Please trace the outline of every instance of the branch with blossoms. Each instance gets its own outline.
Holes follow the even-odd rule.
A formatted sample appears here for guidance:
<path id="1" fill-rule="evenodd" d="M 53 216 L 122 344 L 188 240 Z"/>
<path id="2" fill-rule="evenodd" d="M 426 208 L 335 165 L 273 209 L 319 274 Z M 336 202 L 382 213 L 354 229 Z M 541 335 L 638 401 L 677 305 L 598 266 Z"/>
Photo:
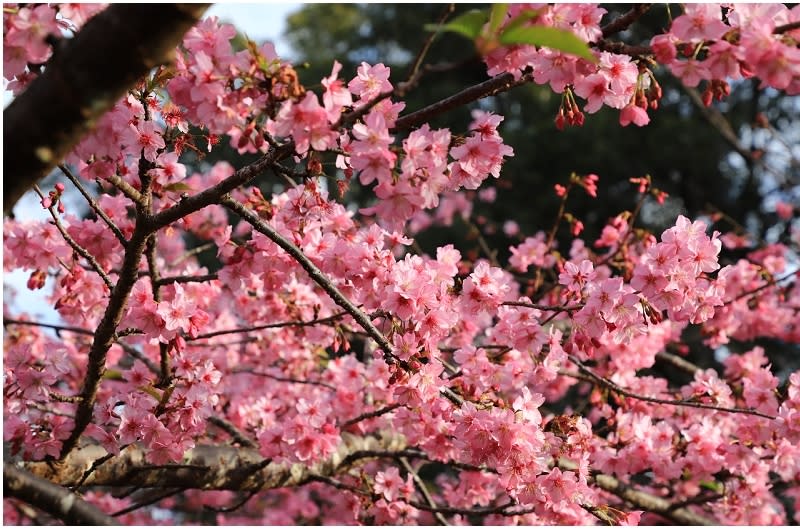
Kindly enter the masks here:
<path id="1" fill-rule="evenodd" d="M 4 180 L 4 211 L 8 213 L 26 190 L 60 161 L 102 115 L 113 106 L 135 81 L 153 67 L 170 61 L 170 55 L 186 31 L 196 23 L 208 4 L 178 5 L 160 6 L 115 5 L 93 17 L 75 38 L 60 45 L 49 61 L 51 51 L 37 43 L 48 34 L 60 35 L 51 6 L 42 6 L 34 12 L 42 22 L 32 34 L 27 33 L 28 28 L 14 28 L 7 38 L 24 47 L 31 47 L 24 52 L 32 62 L 48 62 L 44 73 L 32 81 L 22 94 L 15 98 L 4 112 L 4 145 L 7 151 L 3 167 L 17 177 Z M 32 115 L 39 115 L 47 126 L 37 126 L 28 118 Z M 86 9 L 89 16 L 100 9 Z M 13 78 L 16 70 L 4 73 Z M 18 94 L 22 87 L 17 85 Z"/>

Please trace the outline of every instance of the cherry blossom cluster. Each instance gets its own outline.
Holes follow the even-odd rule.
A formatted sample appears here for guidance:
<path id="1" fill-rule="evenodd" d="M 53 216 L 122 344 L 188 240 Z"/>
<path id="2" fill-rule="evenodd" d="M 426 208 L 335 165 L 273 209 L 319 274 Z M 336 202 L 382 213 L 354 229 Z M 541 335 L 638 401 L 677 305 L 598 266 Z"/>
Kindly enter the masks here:
<path id="1" fill-rule="evenodd" d="M 606 106 L 620 110 L 620 123 L 625 126 L 631 123 L 642 126 L 649 122 L 648 109 L 656 109 L 663 93 L 650 68 L 652 60 L 645 60 L 645 55 L 654 57 L 658 64 L 664 65 L 687 86 L 695 87 L 702 81 L 708 81 L 703 97 L 708 106 L 713 99 L 724 99 L 730 92 L 729 82 L 756 76 L 761 80 L 761 87 L 772 87 L 793 94 L 800 92 L 800 53 L 797 46 L 800 30 L 782 31 L 778 27 L 800 21 L 800 9 L 777 4 L 755 6 L 740 4 L 701 4 L 685 6 L 683 13 L 673 19 L 669 31 L 655 36 L 650 40 L 650 48 L 638 49 L 632 54 L 604 51 L 604 36 L 600 23 L 606 10 L 594 4 L 542 5 L 530 6 L 519 4 L 510 6 L 507 16 L 509 23 L 521 15 L 528 16 L 527 24 L 565 29 L 595 48 L 593 61 L 548 48 L 529 45 L 499 46 L 484 56 L 491 76 L 508 71 L 518 78 L 527 71 L 537 84 L 548 84 L 555 93 L 563 93 L 562 105 L 556 117 L 556 126 L 583 125 L 584 112 L 591 114 Z M 575 94 L 587 102 L 581 107 L 575 98 Z"/>
<path id="2" fill-rule="evenodd" d="M 29 4 L 21 6 L 17 4 L 4 4 L 3 11 L 3 75 L 8 84 L 4 87 L 16 94 L 20 93 L 38 74 L 41 68 L 52 55 L 54 42 L 64 34 L 77 32 L 90 18 L 105 8 L 106 4 Z"/>

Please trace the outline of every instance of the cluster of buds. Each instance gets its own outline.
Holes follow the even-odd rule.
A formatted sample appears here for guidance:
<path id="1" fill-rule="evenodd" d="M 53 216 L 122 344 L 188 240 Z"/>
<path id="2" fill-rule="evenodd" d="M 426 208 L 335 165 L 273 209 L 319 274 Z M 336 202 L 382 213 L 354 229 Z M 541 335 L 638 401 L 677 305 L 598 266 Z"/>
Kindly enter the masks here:
<path id="1" fill-rule="evenodd" d="M 40 269 L 35 269 L 31 274 L 27 282 L 27 288 L 30 290 L 42 289 L 45 285 L 46 277 L 47 277 L 46 272 Z"/>
<path id="2" fill-rule="evenodd" d="M 246 205 L 253 209 L 262 219 L 271 220 L 274 214 L 273 207 L 270 201 L 266 199 L 260 189 L 254 186 L 250 191 L 251 191 L 246 200 Z"/>
<path id="3" fill-rule="evenodd" d="M 703 104 L 709 108 L 713 100 L 722 101 L 731 93 L 730 85 L 725 80 L 712 79 L 707 85 L 702 95 Z"/>
<path id="4" fill-rule="evenodd" d="M 640 65 L 640 80 L 637 84 L 637 90 L 635 91 L 633 103 L 637 106 L 645 110 L 650 109 L 657 110 L 659 106 L 659 102 L 663 95 L 663 90 L 650 69 Z"/>
<path id="5" fill-rule="evenodd" d="M 665 200 L 669 195 L 664 191 L 652 186 L 652 177 L 647 173 L 644 177 L 633 177 L 629 179 L 629 182 L 638 185 L 638 192 L 642 194 L 647 193 L 651 194 L 659 204 L 663 204 Z"/>
<path id="6" fill-rule="evenodd" d="M 65 189 L 64 184 L 60 183 L 56 183 L 54 190 L 49 192 L 49 196 L 41 199 L 41 204 L 44 208 L 49 209 L 55 205 L 57 205 L 58 212 L 63 214 L 65 210 L 61 197 Z"/>
<path id="7" fill-rule="evenodd" d="M 564 220 L 569 223 L 570 227 L 571 234 L 575 237 L 579 236 L 584 229 L 584 224 L 570 213 L 564 213 Z"/>
<path id="8" fill-rule="evenodd" d="M 555 125 L 558 130 L 563 130 L 565 125 L 576 126 L 583 126 L 585 120 L 585 116 L 578 105 L 571 89 L 567 88 L 564 93 L 560 107 L 555 120 Z"/>
<path id="9" fill-rule="evenodd" d="M 599 180 L 599 176 L 593 173 L 581 176 L 576 173 L 571 173 L 568 184 L 566 187 L 560 184 L 555 184 L 554 189 L 557 196 L 563 199 L 566 197 L 573 185 L 581 187 L 585 190 L 587 194 L 593 198 L 597 198 L 597 183 Z"/>

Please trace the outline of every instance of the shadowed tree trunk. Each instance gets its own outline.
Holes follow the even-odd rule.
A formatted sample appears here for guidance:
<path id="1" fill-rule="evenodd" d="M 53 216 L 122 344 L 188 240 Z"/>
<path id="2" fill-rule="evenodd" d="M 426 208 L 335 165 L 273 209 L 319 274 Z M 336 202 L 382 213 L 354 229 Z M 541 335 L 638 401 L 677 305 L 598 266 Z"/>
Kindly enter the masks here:
<path id="1" fill-rule="evenodd" d="M 61 46 L 56 45 L 52 59 L 48 62 L 43 73 L 4 110 L 4 212 L 9 213 L 20 197 L 38 180 L 48 173 L 136 81 L 152 68 L 172 60 L 174 48 L 207 8 L 208 4 L 137 4 L 133 5 L 113 5 L 90 20 L 72 40 L 61 41 Z"/>

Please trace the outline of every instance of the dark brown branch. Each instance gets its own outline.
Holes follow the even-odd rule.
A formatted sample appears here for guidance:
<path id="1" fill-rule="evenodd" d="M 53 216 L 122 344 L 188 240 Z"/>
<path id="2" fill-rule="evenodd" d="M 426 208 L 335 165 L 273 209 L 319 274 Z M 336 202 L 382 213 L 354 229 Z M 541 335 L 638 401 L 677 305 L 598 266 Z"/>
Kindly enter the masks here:
<path id="1" fill-rule="evenodd" d="M 6 498 L 17 498 L 46 512 L 70 525 L 117 525 L 118 521 L 82 499 L 74 493 L 45 479 L 36 476 L 6 461 L 4 465 L 3 493 Z"/>
<path id="2" fill-rule="evenodd" d="M 344 429 L 357 423 L 365 420 L 378 417 L 391 412 L 398 408 L 402 407 L 404 405 L 397 403 L 390 405 L 371 412 L 365 413 L 347 421 L 342 424 L 341 428 Z"/>
<path id="3" fill-rule="evenodd" d="M 113 516 L 120 516 L 150 505 L 154 504 L 162 500 L 180 493 L 187 489 L 180 487 L 165 492 L 161 492 L 157 494 L 154 494 L 147 498 L 130 506 L 113 513 Z"/>
<path id="4" fill-rule="evenodd" d="M 118 175 L 111 175 L 105 178 L 106 180 L 113 185 L 128 198 L 136 204 L 137 206 L 142 204 L 143 200 L 142 196 L 137 189 L 136 189 L 129 184 Z"/>
<path id="5" fill-rule="evenodd" d="M 631 10 L 601 28 L 603 39 L 607 38 L 620 32 L 625 30 L 649 10 L 652 4 L 633 4 Z"/>
<path id="6" fill-rule="evenodd" d="M 47 208 L 53 219 L 54 224 L 64 239 L 73 250 L 76 253 L 85 259 L 89 264 L 93 271 L 99 275 L 110 291 L 113 290 L 114 286 L 110 279 L 91 253 L 75 241 L 68 233 L 58 217 L 55 209 L 56 205 L 55 203 Z M 37 194 L 44 200 L 44 195 L 35 183 L 34 188 Z"/>
<path id="7" fill-rule="evenodd" d="M 697 408 L 729 413 L 735 413 L 752 415 L 771 420 L 775 420 L 776 417 L 750 409 L 725 407 L 691 401 L 670 399 L 663 399 L 636 394 L 620 386 L 608 379 L 598 375 L 591 370 L 586 365 L 573 355 L 568 355 L 569 360 L 576 364 L 580 371 L 597 383 L 623 396 L 642 401 L 649 402 L 656 404 Z"/>
<path id="8" fill-rule="evenodd" d="M 252 441 L 234 425 L 225 419 L 214 416 L 208 417 L 208 422 L 223 430 L 231 436 L 235 442 L 246 448 L 257 448 L 256 444 Z"/>
<path id="9" fill-rule="evenodd" d="M 337 304 L 349 313 L 379 346 L 382 350 L 387 363 L 393 364 L 399 362 L 392 352 L 392 346 L 372 322 L 367 315 L 342 294 L 339 290 L 321 270 L 298 248 L 255 214 L 229 196 L 225 196 L 220 202 L 252 225 L 255 229 L 269 238 L 295 259 L 309 275 Z"/>
<path id="10" fill-rule="evenodd" d="M 119 341 L 115 343 L 117 343 L 123 350 L 129 354 L 134 358 L 140 361 L 157 377 L 161 375 L 161 371 L 158 365 L 146 356 L 140 351 L 134 347 L 128 344 Z"/>
<path id="11" fill-rule="evenodd" d="M 591 46 L 601 51 L 606 51 L 617 54 L 628 55 L 632 57 L 641 57 L 654 54 L 649 46 L 639 46 L 626 44 L 621 42 L 601 40 Z"/>
<path id="12" fill-rule="evenodd" d="M 409 129 L 428 121 L 438 115 L 458 107 L 486 97 L 507 91 L 515 87 L 531 81 L 529 74 L 522 75 L 520 79 L 515 80 L 513 74 L 507 73 L 495 77 L 477 85 L 468 88 L 454 95 L 439 101 L 417 111 L 399 118 L 395 125 L 395 129 Z"/>
<path id="13" fill-rule="evenodd" d="M 238 170 L 234 174 L 215 185 L 195 195 L 183 199 L 176 205 L 153 216 L 149 223 L 150 229 L 154 231 L 170 224 L 190 214 L 200 210 L 212 204 L 218 203 L 223 196 L 251 180 L 270 166 L 291 155 L 295 149 L 291 142 L 278 148 L 274 148 L 254 162 Z"/>
<path id="14" fill-rule="evenodd" d="M 160 279 L 160 273 L 157 264 L 157 233 L 152 233 L 147 239 L 145 251 L 145 255 L 148 271 L 151 281 L 151 288 L 154 302 L 157 303 L 161 302 Z M 170 373 L 170 369 L 168 349 L 168 344 L 162 342 L 159 344 L 160 374 L 156 387 L 165 387 L 169 385 Z M 151 197 L 149 191 L 145 194 L 146 198 L 145 203 L 142 208 L 146 207 L 146 214 L 150 215 L 151 209 Z M 140 178 L 147 172 L 140 169 Z M 140 160 L 140 168 L 145 160 Z M 149 189 L 149 185 L 144 187 L 146 191 Z"/>
<path id="15" fill-rule="evenodd" d="M 800 21 L 794 21 L 774 28 L 773 33 L 776 34 L 780 34 L 795 30 L 796 29 L 800 29 Z"/>
<path id="16" fill-rule="evenodd" d="M 95 333 L 87 329 L 76 327 L 42 323 L 43 322 L 30 321 L 7 318 L 3 318 L 3 325 L 16 325 L 33 326 L 52 329 L 58 332 L 64 331 L 91 336 Z"/>
<path id="17" fill-rule="evenodd" d="M 412 478 L 417 488 L 428 506 L 432 509 L 438 509 L 438 506 L 428 490 L 427 486 L 405 457 L 401 457 L 400 461 L 404 468 Z M 433 512 L 434 516 L 440 525 L 446 526 L 450 525 L 442 513 L 438 512 Z"/>
<path id="18" fill-rule="evenodd" d="M 162 277 L 154 281 L 154 284 L 161 286 L 174 283 L 183 283 L 204 282 L 218 279 L 218 276 L 215 272 L 210 274 L 191 276 L 176 276 Z"/>
<path id="19" fill-rule="evenodd" d="M 782 276 L 768 281 L 764 284 L 755 288 L 741 293 L 735 297 L 724 302 L 725 306 L 746 297 L 757 293 L 792 277 L 796 275 L 800 274 L 800 268 L 793 271 Z"/>
<path id="20" fill-rule="evenodd" d="M 547 305 L 543 305 L 520 301 L 507 301 L 501 303 L 501 305 L 508 306 L 515 306 L 535 309 L 543 311 L 564 312 L 571 312 L 579 310 L 585 305 L 582 303 L 573 306 Z"/>
<path id="21" fill-rule="evenodd" d="M 272 328 L 295 327 L 301 327 L 327 323 L 335 320 L 347 314 L 348 313 L 343 311 L 327 317 L 306 321 L 291 321 L 269 324 L 216 331 L 199 335 L 193 338 L 186 338 L 187 342 L 196 340 L 205 339 L 227 334 L 246 333 Z"/>
<path id="22" fill-rule="evenodd" d="M 480 508 L 467 508 L 441 507 L 433 508 L 427 505 L 412 501 L 407 502 L 415 508 L 428 512 L 455 515 L 462 515 L 466 516 L 475 515 L 483 515 L 496 514 L 510 516 L 532 512 L 531 510 L 511 511 L 506 510 L 515 506 L 514 502 L 508 502 L 500 506 Z"/>
<path id="23" fill-rule="evenodd" d="M 245 373 L 257 376 L 268 378 L 276 381 L 299 384 L 312 385 L 322 387 L 332 391 L 337 391 L 337 388 L 324 382 L 312 380 L 298 379 L 273 375 L 269 373 L 247 370 L 242 370 L 240 371 L 234 371 L 234 373 Z"/>
<path id="24" fill-rule="evenodd" d="M 115 339 L 115 331 L 123 316 L 131 290 L 138 278 L 137 272 L 149 234 L 137 221 L 137 225 L 127 247 L 117 283 L 114 288 L 103 316 L 95 332 L 87 363 L 87 370 L 81 395 L 83 399 L 77 409 L 74 428 L 70 436 L 62 445 L 61 460 L 76 446 L 79 438 L 92 419 L 95 397 L 102 377 L 106 368 L 106 356 Z"/>
<path id="25" fill-rule="evenodd" d="M 124 249 L 127 245 L 127 240 L 120 229 L 99 206 L 91 195 L 86 190 L 78 179 L 64 164 L 59 164 L 59 168 L 63 173 L 79 191 L 89 204 L 92 209 L 99 218 L 103 220 L 112 231 L 120 242 Z"/>
<path id="26" fill-rule="evenodd" d="M 89 20 L 73 39 L 67 41 L 58 49 L 40 76 L 4 110 L 4 211 L 9 213 L 24 192 L 50 171 L 139 78 L 156 66 L 171 62 L 176 45 L 207 8 L 207 4 L 115 4 Z"/>

